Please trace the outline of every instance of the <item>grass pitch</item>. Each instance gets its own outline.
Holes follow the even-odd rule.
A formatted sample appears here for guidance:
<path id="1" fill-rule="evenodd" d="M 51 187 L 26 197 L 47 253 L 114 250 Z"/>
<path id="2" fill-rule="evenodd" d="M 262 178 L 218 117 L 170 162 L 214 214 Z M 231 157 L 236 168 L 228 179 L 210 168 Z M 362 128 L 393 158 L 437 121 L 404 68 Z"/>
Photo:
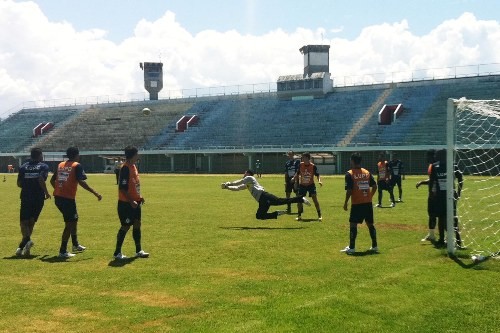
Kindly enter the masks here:
<path id="1" fill-rule="evenodd" d="M 259 221 L 254 218 L 257 204 L 247 191 L 233 192 L 220 190 L 220 182 L 238 179 L 241 175 L 186 176 L 178 175 L 141 175 L 142 191 L 146 201 L 143 211 L 143 249 L 151 253 L 150 258 L 118 262 L 112 259 L 119 224 L 116 211 L 117 190 L 113 175 L 90 175 L 87 182 L 104 196 L 101 202 L 80 187 L 77 197 L 79 216 L 79 241 L 89 249 L 68 260 L 57 259 L 63 221 L 52 200 L 47 201 L 32 238 L 35 243 L 31 257 L 19 259 L 13 255 L 20 240 L 18 190 L 15 184 L 15 175 L 6 175 L 6 182 L 0 182 L 2 194 L 2 232 L 0 236 L 0 332 L 385 332 L 498 332 L 500 324 L 499 260 L 488 260 L 479 264 L 472 263 L 467 251 L 459 251 L 456 258 L 448 258 L 445 249 L 436 249 L 429 243 L 420 243 L 427 230 L 426 188 L 415 189 L 415 182 L 425 177 L 408 177 L 404 182 L 404 202 L 391 209 L 375 209 L 375 216 L 380 253 L 371 255 L 364 251 L 371 246 L 366 225 L 359 226 L 356 255 L 350 256 L 338 252 L 348 244 L 348 213 L 342 209 L 345 194 L 343 177 L 322 177 L 324 184 L 318 194 L 324 220 L 317 223 L 314 207 L 305 207 L 304 222 L 295 221 L 295 215 L 280 216 L 278 220 Z M 284 197 L 283 176 L 265 175 L 259 181 L 271 193 Z M 129 231 L 122 251 L 130 257 L 134 254 L 134 244 Z M 388 195 L 385 191 L 384 205 L 388 206 Z"/>

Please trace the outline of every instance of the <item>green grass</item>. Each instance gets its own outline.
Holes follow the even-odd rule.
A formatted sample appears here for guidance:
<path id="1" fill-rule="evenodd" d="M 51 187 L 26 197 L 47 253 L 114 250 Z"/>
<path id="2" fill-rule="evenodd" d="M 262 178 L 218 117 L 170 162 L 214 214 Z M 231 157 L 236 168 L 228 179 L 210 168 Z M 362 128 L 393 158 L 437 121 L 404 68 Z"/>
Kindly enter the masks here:
<path id="1" fill-rule="evenodd" d="M 476 264 L 470 262 L 468 251 L 457 252 L 457 258 L 448 258 L 446 251 L 420 242 L 427 229 L 426 188 L 415 189 L 415 182 L 424 177 L 408 177 L 404 184 L 404 202 L 393 209 L 376 209 L 375 214 L 380 254 L 365 255 L 364 250 L 371 246 L 366 225 L 360 226 L 357 243 L 359 255 L 348 256 L 338 251 L 348 244 L 348 212 L 343 212 L 344 188 L 343 177 L 323 177 L 324 186 L 318 190 L 324 221 L 296 222 L 293 215 L 281 216 L 278 220 L 260 221 L 255 219 L 257 204 L 247 191 L 233 192 L 220 190 L 219 182 L 236 179 L 241 175 L 217 176 L 142 175 L 142 190 L 147 202 L 143 209 L 143 247 L 152 257 L 116 263 L 112 258 L 119 224 L 116 211 L 117 191 L 113 175 L 89 175 L 89 184 L 105 196 L 101 202 L 80 187 L 77 199 L 80 217 L 78 238 L 89 250 L 66 261 L 56 259 L 64 223 L 52 200 L 47 202 L 32 237 L 35 243 L 31 258 L 18 259 L 13 255 L 20 239 L 18 190 L 15 185 L 15 175 L 7 175 L 7 181 L 0 184 L 3 195 L 0 274 L 0 332 L 373 332 L 497 332 L 500 326 L 499 265 L 495 259 Z M 261 182 L 271 194 L 284 195 L 281 175 L 264 175 Z M 130 231 L 122 251 L 131 257 L 135 251 Z M 316 216 L 314 209 L 307 207 L 303 218 L 313 220 Z M 385 192 L 384 202 L 387 206 L 388 196 Z"/>

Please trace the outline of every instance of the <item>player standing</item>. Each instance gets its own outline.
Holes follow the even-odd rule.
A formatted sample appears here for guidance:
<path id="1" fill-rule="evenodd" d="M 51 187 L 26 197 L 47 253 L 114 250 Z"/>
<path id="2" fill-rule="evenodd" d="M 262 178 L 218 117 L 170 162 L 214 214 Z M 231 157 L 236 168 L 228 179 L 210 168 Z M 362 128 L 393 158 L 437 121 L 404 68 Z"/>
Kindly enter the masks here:
<path id="1" fill-rule="evenodd" d="M 139 158 L 138 149 L 133 146 L 127 146 L 124 151 L 126 160 L 122 165 L 119 176 L 119 185 L 118 204 L 117 208 L 121 226 L 117 234 L 117 240 L 114 255 L 115 259 L 123 259 L 127 258 L 122 252 L 122 246 L 126 235 L 131 226 L 133 227 L 132 234 L 136 249 L 136 257 L 145 258 L 149 257 L 149 253 L 145 252 L 142 248 L 141 243 L 141 206 L 146 202 L 141 194 L 139 174 L 136 164 Z"/>
<path id="2" fill-rule="evenodd" d="M 435 246 L 441 247 L 445 245 L 444 239 L 445 239 L 444 233 L 446 229 L 447 211 L 447 205 L 446 184 L 447 180 L 446 157 L 446 149 L 441 149 L 436 152 L 436 162 L 432 164 L 431 172 L 429 182 L 432 193 L 436 200 L 436 213 L 438 220 L 439 239 Z M 454 178 L 453 183 L 454 199 L 453 203 L 454 225 L 455 238 L 457 247 L 463 248 L 458 225 L 457 206 L 457 201 L 460 197 L 463 186 L 463 175 L 456 165 L 454 165 Z M 458 183 L 458 187 L 455 191 L 455 179 Z"/>
<path id="3" fill-rule="evenodd" d="M 393 190 L 393 192 L 396 185 L 397 185 L 399 194 L 398 201 L 398 202 L 402 202 L 402 180 L 405 180 L 404 167 L 403 162 L 397 158 L 397 154 L 398 153 L 394 152 L 392 158 L 392 160 L 388 162 L 388 168 L 390 172 L 390 178 L 391 186 Z"/>
<path id="4" fill-rule="evenodd" d="M 432 192 L 432 187 L 428 186 L 428 198 L 427 202 L 428 222 L 428 233 L 421 241 L 423 242 L 428 241 L 435 242 L 435 229 L 437 220 L 436 213 L 436 206 L 435 199 Z M 435 161 L 435 149 L 431 149 L 427 151 L 428 172 L 428 176 L 430 176 L 432 170 L 432 166 Z M 416 187 L 417 189 L 422 185 L 429 185 L 429 178 L 427 180 L 417 182 Z"/>
<path id="5" fill-rule="evenodd" d="M 320 206 L 317 197 L 316 184 L 315 186 L 314 178 L 316 175 L 319 185 L 322 186 L 322 184 L 319 173 L 317 167 L 314 163 L 310 162 L 311 157 L 310 153 L 306 152 L 307 153 L 302 154 L 302 162 L 300 162 L 299 167 L 295 176 L 294 177 L 294 181 L 298 183 L 298 196 L 302 197 L 306 196 L 308 192 L 314 203 L 318 216 L 318 221 L 322 221 L 322 216 Z M 303 205 L 300 203 L 298 203 L 298 217 L 296 218 L 297 222 L 302 220 L 301 214 L 303 213 Z"/>
<path id="6" fill-rule="evenodd" d="M 390 174 L 388 167 L 388 162 L 385 160 L 383 152 L 379 156 L 379 161 L 377 164 L 377 177 L 378 199 L 378 203 L 375 207 L 382 207 L 383 189 L 389 192 L 391 203 L 390 207 L 395 207 L 395 201 L 393 192 L 393 188 L 391 187 Z"/>
<path id="7" fill-rule="evenodd" d="M 357 225 L 366 221 L 370 234 L 372 245 L 369 251 L 378 252 L 376 233 L 374 222 L 372 198 L 377 190 L 377 185 L 373 177 L 369 171 L 361 167 L 362 157 L 357 153 L 353 153 L 350 158 L 351 168 L 345 175 L 345 188 L 346 192 L 344 205 L 343 207 L 346 212 L 348 209 L 347 205 L 351 198 L 351 208 L 349 221 L 350 223 L 350 239 L 349 246 L 340 251 L 352 255 L 355 251 L 355 243 L 357 235 Z"/>
<path id="8" fill-rule="evenodd" d="M 294 180 L 293 176 L 297 173 L 300 164 L 300 160 L 295 158 L 293 151 L 288 151 L 287 155 L 288 159 L 285 165 L 285 190 L 286 198 L 290 198 L 292 191 L 296 194 L 297 192 L 297 185 Z M 287 205 L 287 213 L 290 214 L 291 212 L 291 205 L 289 202 Z"/>
<path id="9" fill-rule="evenodd" d="M 79 162 L 80 156 L 78 148 L 74 147 L 69 147 L 66 152 L 67 161 L 60 162 L 55 172 L 51 178 L 50 182 L 54 189 L 53 195 L 56 206 L 62 214 L 65 223 L 65 227 L 62 234 L 62 238 L 59 253 L 59 258 L 70 258 L 76 254 L 67 251 L 67 246 L 70 235 L 72 240 L 72 248 L 73 252 L 82 252 L 87 248 L 79 244 L 77 234 L 77 225 L 79 217 L 77 212 L 76 201 L 75 199 L 77 191 L 79 185 L 96 196 L 99 202 L 103 197 L 91 188 L 86 181 L 87 177 L 82 166 Z"/>
<path id="10" fill-rule="evenodd" d="M 20 216 L 20 226 L 22 238 L 16 251 L 17 256 L 25 255 L 30 256 L 30 250 L 34 243 L 31 239 L 35 223 L 36 223 L 44 205 L 44 200 L 51 198 L 46 186 L 45 182 L 48 176 L 49 168 L 47 164 L 43 163 L 43 154 L 41 148 L 32 148 L 30 154 L 31 159 L 20 166 L 17 179 L 17 184 L 21 189 L 20 197 L 21 201 Z"/>

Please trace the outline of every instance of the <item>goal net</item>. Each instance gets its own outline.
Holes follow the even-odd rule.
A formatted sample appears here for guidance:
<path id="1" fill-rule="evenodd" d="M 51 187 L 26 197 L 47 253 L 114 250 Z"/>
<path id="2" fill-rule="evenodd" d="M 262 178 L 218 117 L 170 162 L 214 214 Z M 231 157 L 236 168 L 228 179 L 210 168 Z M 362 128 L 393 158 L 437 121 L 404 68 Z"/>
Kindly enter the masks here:
<path id="1" fill-rule="evenodd" d="M 500 100 L 469 100 L 462 98 L 458 100 L 450 99 L 448 103 L 447 146 L 447 178 L 448 193 L 453 193 L 453 165 L 454 163 L 463 174 L 463 187 L 461 195 L 457 202 L 457 209 L 458 223 L 463 244 L 470 250 L 471 255 L 485 257 L 498 255 L 500 250 Z M 448 195 L 448 252 L 453 253 L 454 246 L 453 237 L 453 195 Z"/>

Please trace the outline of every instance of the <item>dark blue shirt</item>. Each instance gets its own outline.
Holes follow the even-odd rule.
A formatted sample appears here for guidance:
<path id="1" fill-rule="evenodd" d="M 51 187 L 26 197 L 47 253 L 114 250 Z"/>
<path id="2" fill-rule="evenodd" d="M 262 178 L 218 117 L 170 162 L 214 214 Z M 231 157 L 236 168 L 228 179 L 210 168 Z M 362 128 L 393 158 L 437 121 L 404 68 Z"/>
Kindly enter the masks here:
<path id="1" fill-rule="evenodd" d="M 48 165 L 42 162 L 34 161 L 31 160 L 20 166 L 17 181 L 21 183 L 21 198 L 30 199 L 37 199 L 44 198 L 44 192 L 42 188 L 39 183 L 39 179 L 41 176 L 45 182 L 48 176 L 49 169 Z"/>
<path id="2" fill-rule="evenodd" d="M 296 173 L 298 169 L 300 164 L 300 160 L 296 159 L 297 160 L 288 160 L 285 164 L 285 174 L 286 174 L 288 178 L 292 178 Z"/>

